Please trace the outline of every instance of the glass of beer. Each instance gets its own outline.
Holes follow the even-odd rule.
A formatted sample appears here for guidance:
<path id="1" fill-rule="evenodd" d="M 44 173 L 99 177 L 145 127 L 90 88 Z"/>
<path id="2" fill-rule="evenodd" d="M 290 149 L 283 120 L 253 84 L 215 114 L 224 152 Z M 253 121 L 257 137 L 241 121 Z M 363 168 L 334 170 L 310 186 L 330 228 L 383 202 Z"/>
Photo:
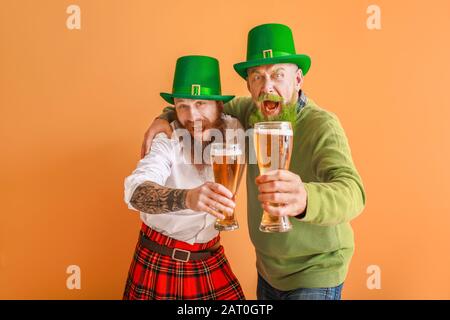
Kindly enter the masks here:
<path id="1" fill-rule="evenodd" d="M 235 196 L 237 192 L 244 169 L 245 163 L 245 156 L 239 144 L 213 143 L 211 146 L 211 162 L 214 174 L 214 178 L 215 182 L 221 184 L 231 191 L 233 195 L 233 201 L 235 201 Z M 215 225 L 215 229 L 222 231 L 228 231 L 237 229 L 239 226 L 234 213 L 224 212 L 217 210 L 225 216 L 225 219 L 217 219 Z"/>
<path id="2" fill-rule="evenodd" d="M 257 160 L 260 173 L 260 175 L 272 170 L 283 169 L 289 170 L 290 161 L 293 143 L 293 130 L 290 122 L 277 121 L 271 122 L 260 122 L 255 124 L 254 131 L 254 141 Z M 259 229 L 264 232 L 285 232 L 290 230 L 292 226 L 287 216 L 280 217 L 276 216 L 272 216 L 268 213 L 264 211 Z M 269 203 L 273 206 L 279 206 L 284 204 Z"/>

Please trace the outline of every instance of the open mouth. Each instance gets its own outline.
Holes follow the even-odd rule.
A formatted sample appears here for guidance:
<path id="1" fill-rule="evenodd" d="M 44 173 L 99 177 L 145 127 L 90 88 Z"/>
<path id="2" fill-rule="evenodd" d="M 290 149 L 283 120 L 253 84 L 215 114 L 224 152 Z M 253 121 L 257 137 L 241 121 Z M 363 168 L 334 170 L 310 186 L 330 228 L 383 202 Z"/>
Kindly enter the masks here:
<path id="1" fill-rule="evenodd" d="M 280 102 L 265 100 L 262 104 L 262 111 L 264 115 L 268 116 L 272 116 L 277 115 L 280 111 L 281 108 L 279 107 L 281 106 Z"/>

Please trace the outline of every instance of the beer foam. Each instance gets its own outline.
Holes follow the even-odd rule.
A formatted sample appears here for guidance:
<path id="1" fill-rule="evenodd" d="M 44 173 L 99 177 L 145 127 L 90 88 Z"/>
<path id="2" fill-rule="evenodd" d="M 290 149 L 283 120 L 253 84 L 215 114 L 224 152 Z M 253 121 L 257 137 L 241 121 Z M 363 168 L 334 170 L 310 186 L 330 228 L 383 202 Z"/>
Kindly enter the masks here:
<path id="1" fill-rule="evenodd" d="M 278 135 L 291 136 L 293 135 L 293 131 L 289 129 L 269 129 L 261 128 L 257 128 L 253 131 L 258 134 L 271 135 Z"/>

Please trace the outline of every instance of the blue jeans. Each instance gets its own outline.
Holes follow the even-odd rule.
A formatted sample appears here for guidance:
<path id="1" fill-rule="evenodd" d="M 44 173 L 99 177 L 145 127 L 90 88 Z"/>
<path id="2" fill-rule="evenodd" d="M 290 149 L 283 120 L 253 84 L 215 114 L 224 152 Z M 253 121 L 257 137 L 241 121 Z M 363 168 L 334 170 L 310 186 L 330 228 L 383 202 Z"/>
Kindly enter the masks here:
<path id="1" fill-rule="evenodd" d="M 258 274 L 257 293 L 257 299 L 260 300 L 341 300 L 341 294 L 343 286 L 343 283 L 335 287 L 325 288 L 301 288 L 293 290 L 287 291 L 281 291 L 274 288 L 269 284 Z"/>

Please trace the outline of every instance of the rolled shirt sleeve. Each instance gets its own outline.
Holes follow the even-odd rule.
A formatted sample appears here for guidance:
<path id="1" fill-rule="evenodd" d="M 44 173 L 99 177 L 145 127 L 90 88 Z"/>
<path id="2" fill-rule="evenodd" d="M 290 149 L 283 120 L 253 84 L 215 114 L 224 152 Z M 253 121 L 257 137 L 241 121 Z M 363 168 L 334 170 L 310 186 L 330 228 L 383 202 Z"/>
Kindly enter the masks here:
<path id="1" fill-rule="evenodd" d="M 173 141 L 168 138 L 165 134 L 160 133 L 153 140 L 150 152 L 142 159 L 138 162 L 137 167 L 130 176 L 126 177 L 124 183 L 124 200 L 129 209 L 136 210 L 130 203 L 133 194 L 137 187 L 147 180 L 161 185 L 165 185 L 167 179 L 170 175 L 173 161 Z"/>

